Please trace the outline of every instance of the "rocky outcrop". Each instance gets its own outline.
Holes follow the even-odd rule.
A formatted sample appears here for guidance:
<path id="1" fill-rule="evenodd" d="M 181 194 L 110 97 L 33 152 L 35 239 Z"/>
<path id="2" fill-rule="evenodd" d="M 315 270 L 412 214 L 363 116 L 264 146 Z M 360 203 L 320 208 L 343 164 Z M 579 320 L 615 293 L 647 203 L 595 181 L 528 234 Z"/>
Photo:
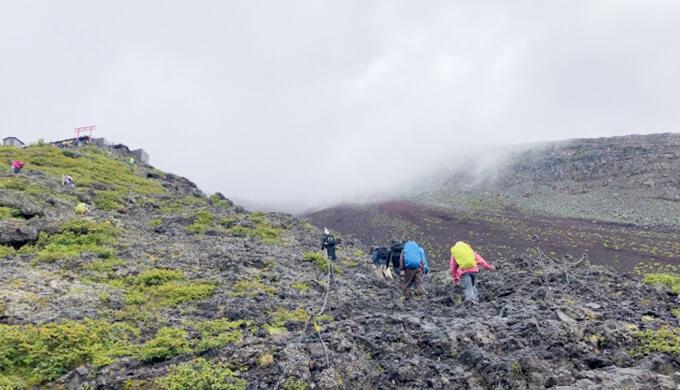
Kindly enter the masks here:
<path id="1" fill-rule="evenodd" d="M 528 147 L 507 157 L 503 163 L 483 168 L 474 161 L 453 172 L 442 183 L 412 194 L 407 197 L 420 204 L 457 210 L 488 208 L 518 210 L 525 214 L 534 214 L 601 221 L 650 227 L 680 229 L 680 223 L 675 216 L 680 210 L 680 134 L 633 135 L 621 137 L 571 140 Z"/>

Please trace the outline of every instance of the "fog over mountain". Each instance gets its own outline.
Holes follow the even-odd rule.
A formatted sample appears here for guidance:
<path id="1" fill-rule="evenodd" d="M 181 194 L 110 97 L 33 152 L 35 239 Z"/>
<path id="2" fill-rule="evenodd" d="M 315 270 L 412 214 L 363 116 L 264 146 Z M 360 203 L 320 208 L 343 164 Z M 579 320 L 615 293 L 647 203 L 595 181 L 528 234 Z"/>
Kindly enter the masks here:
<path id="1" fill-rule="evenodd" d="M 205 190 L 219 191 L 257 207 L 298 211 L 397 192 L 398 187 L 452 167 L 469 158 L 489 157 L 488 146 L 637 133 L 678 132 L 680 116 L 675 104 L 680 97 L 679 3 L 666 1 L 492 2 L 435 1 L 424 3 L 402 1 L 266 2 L 200 2 L 156 1 L 134 2 L 38 1 L 34 2 L 4 2 L 0 7 L 0 82 L 0 136 L 17 136 L 27 142 L 66 138 L 77 126 L 98 125 L 95 135 L 147 149 L 155 166 L 189 177 Z"/>

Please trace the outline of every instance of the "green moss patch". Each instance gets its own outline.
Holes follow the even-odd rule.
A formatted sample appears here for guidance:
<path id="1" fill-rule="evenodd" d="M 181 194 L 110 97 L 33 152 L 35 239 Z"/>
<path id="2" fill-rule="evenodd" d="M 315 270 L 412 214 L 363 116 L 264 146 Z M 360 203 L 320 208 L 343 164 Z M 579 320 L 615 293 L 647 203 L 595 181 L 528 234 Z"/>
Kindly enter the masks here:
<path id="1" fill-rule="evenodd" d="M 272 295 L 276 291 L 276 287 L 263 284 L 260 277 L 253 277 L 246 280 L 241 280 L 235 283 L 227 294 L 233 297 L 237 297 L 244 296 L 252 297 L 261 293 L 264 293 L 268 295 Z"/>
<path id="2" fill-rule="evenodd" d="M 299 283 L 291 284 L 291 287 L 301 291 L 307 291 L 309 290 L 309 286 L 307 284 L 300 282 L 302 283 Z"/>
<path id="3" fill-rule="evenodd" d="M 235 373 L 228 368 L 218 363 L 210 362 L 202 358 L 197 358 L 182 365 L 172 365 L 169 370 L 168 375 L 155 381 L 156 385 L 165 390 L 180 390 L 201 389 L 224 390 L 245 390 L 247 383 L 245 380 L 238 378 Z"/>
<path id="4" fill-rule="evenodd" d="M 680 327 L 667 327 L 655 331 L 650 329 L 639 332 L 633 332 L 633 334 L 639 341 L 641 345 L 638 348 L 631 351 L 633 353 L 639 353 L 662 352 L 674 355 L 680 354 Z"/>
<path id="5" fill-rule="evenodd" d="M 323 255 L 319 253 L 313 252 L 308 252 L 304 254 L 303 260 L 311 263 L 315 265 L 318 269 L 320 271 L 325 273 L 328 272 L 328 259 Z M 343 272 L 334 263 L 332 266 L 335 274 L 342 274 Z"/>
<path id="6" fill-rule="evenodd" d="M 655 285 L 665 285 L 669 287 L 675 294 L 680 294 L 680 276 L 668 273 L 653 273 L 651 274 L 647 274 L 643 280 L 643 282 Z"/>
<path id="7" fill-rule="evenodd" d="M 10 246 L 4 246 L 0 245 L 0 258 L 3 258 L 14 255 L 16 252 L 14 248 Z"/>
<path id="8" fill-rule="evenodd" d="M 192 213 L 193 223 L 185 228 L 186 231 L 200 234 L 205 232 L 213 223 L 215 217 L 212 213 L 206 210 L 202 210 Z"/>
<path id="9" fill-rule="evenodd" d="M 84 252 L 96 253 L 99 257 L 109 259 L 115 257 L 116 251 L 110 246 L 115 244 L 114 238 L 118 231 L 108 222 L 93 222 L 86 219 L 78 218 L 70 221 L 63 225 L 59 233 L 49 237 L 42 232 L 36 245 L 38 249 L 38 254 L 34 261 L 50 261 L 63 258 L 69 258 L 78 256 Z"/>
<path id="10" fill-rule="evenodd" d="M 289 311 L 282 308 L 277 308 L 269 312 L 269 314 L 271 321 L 269 324 L 265 324 L 264 328 L 268 330 L 270 334 L 274 334 L 289 331 L 285 326 L 286 322 L 295 322 L 302 323 L 307 322 L 310 318 L 306 311 L 302 308 L 299 308 Z M 327 315 L 315 316 L 316 322 L 333 321 L 333 317 Z"/>
<path id="11" fill-rule="evenodd" d="M 216 287 L 213 283 L 198 283 L 189 281 L 183 276 L 183 272 L 178 270 L 156 269 L 152 269 L 141 272 L 136 278 L 130 278 L 123 281 L 123 286 L 116 287 L 128 287 L 126 296 L 124 299 L 124 303 L 137 305 L 149 303 L 153 307 L 173 306 L 183 302 L 204 299 L 210 297 L 213 293 Z M 116 286 L 117 282 L 112 284 Z"/>
<path id="12" fill-rule="evenodd" d="M 148 363 L 162 361 L 181 354 L 191 352 L 190 344 L 187 339 L 187 333 L 185 329 L 174 327 L 166 327 L 159 329 L 155 337 L 143 345 L 139 347 L 138 352 L 136 356 L 142 361 Z"/>
<path id="13" fill-rule="evenodd" d="M 90 362 L 97 366 L 110 364 L 118 357 L 127 355 L 131 353 L 129 341 L 137 337 L 139 332 L 124 323 L 111 324 L 104 321 L 87 319 L 82 323 L 67 320 L 59 324 L 23 325 L 12 326 L 0 324 L 0 383 L 16 383 L 22 388 L 40 384 L 57 378 L 80 365 Z"/>
<path id="14" fill-rule="evenodd" d="M 288 377 L 285 382 L 283 386 L 284 390 L 306 390 L 308 387 L 308 383 L 302 380 L 294 378 L 295 377 Z"/>
<path id="15" fill-rule="evenodd" d="M 5 219 L 20 219 L 18 220 L 25 219 L 20 216 L 22 215 L 20 210 L 12 208 L 6 207 L 0 207 L 0 220 Z"/>
<path id="16" fill-rule="evenodd" d="M 201 322 L 187 322 L 186 324 L 191 326 L 201 333 L 201 338 L 196 347 L 196 351 L 198 352 L 214 348 L 220 348 L 228 344 L 239 343 L 242 339 L 243 331 L 237 328 L 251 325 L 253 321 L 236 320 L 238 321 L 230 321 L 226 318 L 216 320 Z"/>

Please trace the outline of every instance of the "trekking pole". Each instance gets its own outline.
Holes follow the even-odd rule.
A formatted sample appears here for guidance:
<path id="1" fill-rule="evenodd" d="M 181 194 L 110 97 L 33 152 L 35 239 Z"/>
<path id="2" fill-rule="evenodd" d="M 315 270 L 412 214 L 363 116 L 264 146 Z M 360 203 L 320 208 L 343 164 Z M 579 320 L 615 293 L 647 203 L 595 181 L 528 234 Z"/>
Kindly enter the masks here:
<path id="1" fill-rule="evenodd" d="M 551 289 L 550 288 L 548 276 L 546 272 L 546 269 L 543 263 L 542 254 L 539 244 L 540 240 L 539 236 L 534 234 L 531 238 L 534 243 L 535 243 L 538 256 L 538 260 L 541 267 L 541 274 L 544 284 L 546 285 L 547 291 L 546 297 L 549 299 L 551 305 L 554 306 L 554 301 L 552 295 Z"/>

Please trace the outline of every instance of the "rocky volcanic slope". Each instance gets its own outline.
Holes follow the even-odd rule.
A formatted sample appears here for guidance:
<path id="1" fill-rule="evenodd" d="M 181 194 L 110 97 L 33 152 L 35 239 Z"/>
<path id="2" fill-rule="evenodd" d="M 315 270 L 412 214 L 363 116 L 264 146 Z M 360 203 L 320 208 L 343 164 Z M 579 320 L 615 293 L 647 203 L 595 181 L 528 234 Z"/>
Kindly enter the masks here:
<path id="1" fill-rule="evenodd" d="M 498 272 L 480 275 L 480 304 L 472 307 L 459 303 L 462 293 L 445 272 L 433 272 L 428 283 L 429 298 L 404 302 L 394 281 L 375 281 L 367 258 L 352 239 L 343 239 L 333 282 L 327 282 L 327 262 L 316 252 L 320 230 L 285 213 L 247 212 L 218 194 L 207 197 L 188 180 L 144 166 L 127 167 L 124 158 L 94 147 L 63 151 L 34 145 L 26 149 L 0 147 L 0 157 L 22 159 L 27 165 L 21 175 L 0 174 L 0 389 L 37 387 L 85 389 L 398 389 L 501 389 L 560 388 L 675 389 L 680 387 L 680 330 L 678 326 L 680 279 L 668 274 L 652 274 L 641 284 L 637 275 L 624 275 L 581 265 L 565 269 L 562 263 L 529 255 L 497 262 Z M 75 216 L 72 209 L 79 200 L 96 205 L 93 213 L 85 218 Z M 61 172 L 72 174 L 78 189 L 62 188 L 59 183 Z M 321 314 L 327 285 L 330 292 L 326 310 Z"/>
<path id="2" fill-rule="evenodd" d="M 409 198 L 421 204 L 458 210 L 503 210 L 510 208 L 526 213 L 639 225 L 668 227 L 678 230 L 680 224 L 680 134 L 635 135 L 620 137 L 573 140 L 542 145 L 512 155 L 500 166 L 480 171 L 473 160 L 465 169 L 455 172 L 441 185 L 413 194 Z"/>

